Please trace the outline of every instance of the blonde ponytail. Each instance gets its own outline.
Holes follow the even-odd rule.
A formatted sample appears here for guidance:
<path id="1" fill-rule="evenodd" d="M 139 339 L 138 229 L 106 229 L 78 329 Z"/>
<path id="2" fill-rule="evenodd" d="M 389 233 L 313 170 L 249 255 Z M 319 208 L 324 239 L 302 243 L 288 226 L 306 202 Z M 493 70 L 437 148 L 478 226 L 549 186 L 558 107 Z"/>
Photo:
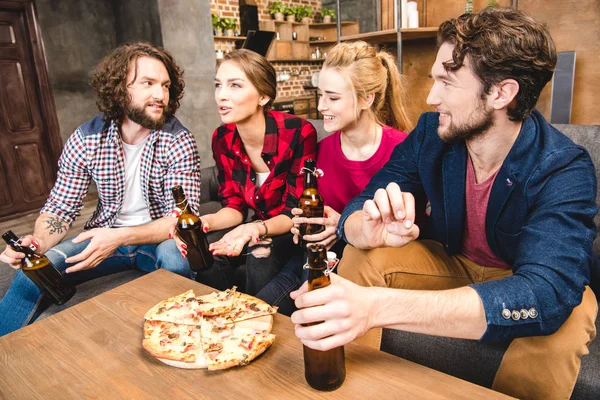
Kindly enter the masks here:
<path id="1" fill-rule="evenodd" d="M 381 60 L 383 65 L 387 71 L 388 82 L 384 98 L 385 96 L 382 112 L 386 116 L 390 126 L 408 132 L 413 129 L 407 112 L 405 107 L 406 93 L 404 80 L 398 69 L 397 64 L 393 56 L 389 53 L 381 50 L 377 55 Z"/>
<path id="2" fill-rule="evenodd" d="M 355 102 L 355 109 L 356 119 L 360 114 L 358 99 L 365 100 L 369 94 L 373 93 L 374 99 L 370 109 L 378 122 L 408 132 L 412 127 L 404 105 L 405 98 L 403 80 L 397 68 L 393 56 L 386 52 L 377 50 L 372 46 L 362 41 L 340 43 L 331 49 L 325 62 L 323 68 L 332 68 L 341 73 L 347 80 L 352 90 Z"/>

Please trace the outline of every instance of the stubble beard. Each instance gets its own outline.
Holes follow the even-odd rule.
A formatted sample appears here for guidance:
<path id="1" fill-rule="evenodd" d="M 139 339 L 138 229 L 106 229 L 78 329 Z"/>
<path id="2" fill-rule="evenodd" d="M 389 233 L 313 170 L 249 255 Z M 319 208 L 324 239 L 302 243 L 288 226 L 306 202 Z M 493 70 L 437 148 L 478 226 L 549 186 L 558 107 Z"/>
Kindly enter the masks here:
<path id="1" fill-rule="evenodd" d="M 443 136 L 440 132 L 438 127 L 438 134 L 443 141 L 447 143 L 453 143 L 461 141 L 466 141 L 485 134 L 494 124 L 494 107 L 487 108 L 484 101 L 482 100 L 478 108 L 473 112 L 471 114 L 466 122 L 458 125 L 451 122 L 447 129 L 447 131 Z"/>

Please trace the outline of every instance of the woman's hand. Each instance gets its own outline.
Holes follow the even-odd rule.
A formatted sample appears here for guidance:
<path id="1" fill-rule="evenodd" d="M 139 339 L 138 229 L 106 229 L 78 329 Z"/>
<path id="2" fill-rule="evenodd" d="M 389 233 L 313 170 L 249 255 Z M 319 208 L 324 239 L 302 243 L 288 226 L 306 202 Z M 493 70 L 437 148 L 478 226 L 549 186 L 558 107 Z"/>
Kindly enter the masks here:
<path id="1" fill-rule="evenodd" d="M 220 240 L 209 245 L 209 248 L 215 256 L 220 255 L 224 255 L 231 257 L 240 255 L 246 243 L 250 242 L 253 243 L 257 243 L 258 239 L 261 235 L 261 228 L 259 224 L 255 223 L 247 223 L 238 226 L 223 236 Z"/>
<path id="2" fill-rule="evenodd" d="M 290 230 L 294 237 L 293 236 L 294 243 L 298 244 L 300 234 L 299 229 L 300 224 L 307 223 L 325 225 L 325 230 L 320 233 L 312 235 L 306 235 L 302 238 L 308 242 L 320 244 L 324 245 L 329 249 L 335 244 L 338 239 L 336 235 L 336 229 L 341 215 L 329 206 L 324 206 L 324 218 L 310 218 L 300 217 L 302 210 L 298 208 L 292 209 L 294 227 Z"/>
<path id="3" fill-rule="evenodd" d="M 169 238 L 175 239 L 176 244 L 183 258 L 186 258 L 187 254 L 187 246 L 181 239 L 177 232 L 177 224 L 175 219 L 175 222 L 171 228 L 169 234 Z M 208 233 L 214 217 L 214 214 L 206 214 L 200 218 L 202 224 L 202 228 L 204 233 Z"/>

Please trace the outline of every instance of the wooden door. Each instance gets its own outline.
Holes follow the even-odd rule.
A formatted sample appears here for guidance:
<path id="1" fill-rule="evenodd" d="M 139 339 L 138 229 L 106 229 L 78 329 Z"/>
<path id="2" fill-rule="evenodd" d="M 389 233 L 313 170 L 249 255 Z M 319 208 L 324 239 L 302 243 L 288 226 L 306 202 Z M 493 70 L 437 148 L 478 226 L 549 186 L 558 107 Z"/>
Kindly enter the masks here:
<path id="1" fill-rule="evenodd" d="M 7 219 L 15 215 L 37 210 L 43 205 L 55 180 L 57 156 L 60 150 L 60 140 L 54 104 L 49 89 L 44 55 L 34 15 L 32 1 L 0 1 L 0 219 Z"/>

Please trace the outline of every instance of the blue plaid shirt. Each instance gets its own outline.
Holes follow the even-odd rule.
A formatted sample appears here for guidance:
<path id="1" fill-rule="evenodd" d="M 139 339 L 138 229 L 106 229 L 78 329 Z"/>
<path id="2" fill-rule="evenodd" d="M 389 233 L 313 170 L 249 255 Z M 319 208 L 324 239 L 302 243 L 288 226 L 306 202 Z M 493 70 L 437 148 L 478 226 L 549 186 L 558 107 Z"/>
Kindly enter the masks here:
<path id="1" fill-rule="evenodd" d="M 91 179 L 96 183 L 99 199 L 97 208 L 85 225 L 85 229 L 100 227 L 111 227 L 122 209 L 125 190 L 125 163 L 119 127 L 113 122 L 103 122 L 101 113 L 75 130 L 66 143 L 58 163 L 59 169 L 56 182 L 45 205 L 40 212 L 54 214 L 70 225 L 80 213 Z M 192 135 L 175 117 L 171 117 L 160 130 L 153 130 L 143 151 L 140 166 L 143 196 L 152 219 L 158 219 L 170 213 L 174 207 L 171 190 L 174 185 L 182 185 L 190 205 L 194 211 L 198 212 L 198 202 L 200 195 L 200 162 L 195 141 Z"/>

